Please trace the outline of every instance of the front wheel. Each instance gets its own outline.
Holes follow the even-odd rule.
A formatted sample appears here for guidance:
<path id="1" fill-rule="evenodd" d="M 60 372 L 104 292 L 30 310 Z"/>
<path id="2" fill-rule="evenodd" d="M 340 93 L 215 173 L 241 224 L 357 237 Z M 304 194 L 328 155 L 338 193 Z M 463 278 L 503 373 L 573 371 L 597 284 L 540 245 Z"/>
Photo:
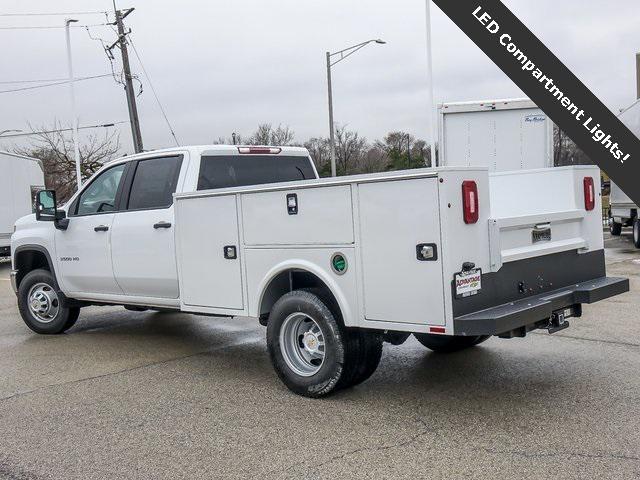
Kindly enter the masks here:
<path id="1" fill-rule="evenodd" d="M 640 220 L 639 218 L 635 218 L 633 224 L 633 240 L 635 247 L 640 249 Z"/>
<path id="2" fill-rule="evenodd" d="M 76 307 L 69 308 L 63 305 L 57 291 L 53 275 L 47 270 L 39 269 L 29 273 L 21 280 L 18 292 L 18 305 L 21 316 L 28 327 L 35 332 L 41 334 L 60 334 L 72 327 L 77 321 L 80 309 Z"/>
<path id="3" fill-rule="evenodd" d="M 482 343 L 490 338 L 489 336 L 450 336 L 414 333 L 415 338 L 425 347 L 437 353 L 450 353 L 466 349 Z"/>
<path id="4" fill-rule="evenodd" d="M 366 380 L 377 368 L 382 351 L 382 338 L 377 335 L 346 329 L 341 321 L 340 313 L 334 303 L 320 292 L 303 290 L 298 290 L 289 293 L 280 298 L 273 307 L 268 319 L 267 330 L 267 344 L 273 366 L 282 382 L 293 392 L 306 397 L 319 398 L 326 396 L 339 389 L 351 387 Z"/>

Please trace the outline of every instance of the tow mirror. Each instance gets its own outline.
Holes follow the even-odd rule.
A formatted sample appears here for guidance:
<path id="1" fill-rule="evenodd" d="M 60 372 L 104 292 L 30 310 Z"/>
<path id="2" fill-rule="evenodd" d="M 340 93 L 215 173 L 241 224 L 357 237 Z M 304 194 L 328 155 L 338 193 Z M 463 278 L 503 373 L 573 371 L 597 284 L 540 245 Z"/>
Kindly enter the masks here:
<path id="1" fill-rule="evenodd" d="M 67 219 L 65 211 L 57 209 L 57 205 L 56 194 L 54 190 L 42 190 L 37 193 L 36 198 L 36 219 L 39 221 L 49 221 L 54 222 L 55 228 L 62 230 L 67 230 L 69 223 L 69 219 Z"/>
<path id="2" fill-rule="evenodd" d="M 36 220 L 41 221 L 55 221 L 57 217 L 57 204 L 55 191 L 51 190 L 42 190 L 37 193 L 36 198 Z"/>

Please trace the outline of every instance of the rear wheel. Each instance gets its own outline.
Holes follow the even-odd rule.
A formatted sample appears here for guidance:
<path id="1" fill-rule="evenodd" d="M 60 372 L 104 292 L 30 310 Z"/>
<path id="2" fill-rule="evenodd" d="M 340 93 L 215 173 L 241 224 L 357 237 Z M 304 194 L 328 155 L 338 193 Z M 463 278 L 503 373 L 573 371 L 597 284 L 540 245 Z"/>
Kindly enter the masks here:
<path id="1" fill-rule="evenodd" d="M 21 280 L 18 292 L 18 305 L 21 316 L 28 327 L 38 334 L 60 334 L 72 327 L 77 321 L 80 309 L 76 307 L 70 308 L 63 305 L 58 293 L 53 275 L 47 270 L 38 269 L 29 273 Z"/>
<path id="2" fill-rule="evenodd" d="M 364 332 L 348 330 L 343 326 L 339 311 L 333 303 L 318 291 L 298 290 L 286 294 L 277 301 L 269 316 L 267 328 L 267 343 L 272 363 L 279 377 L 290 390 L 297 394 L 313 398 L 322 398 L 341 388 L 347 388 L 362 382 L 371 376 L 378 366 L 382 348 L 382 341 L 379 336 Z"/>
<path id="3" fill-rule="evenodd" d="M 640 218 L 635 218 L 633 224 L 633 240 L 635 247 L 640 249 Z"/>
<path id="4" fill-rule="evenodd" d="M 611 211 L 609 211 L 609 227 L 611 235 L 616 236 L 620 236 L 622 231 L 622 224 L 620 223 L 615 222 L 615 221 L 611 214 Z"/>
<path id="5" fill-rule="evenodd" d="M 450 353 L 466 349 L 482 343 L 490 338 L 489 336 L 450 336 L 414 333 L 415 338 L 425 347 L 437 353 Z"/>

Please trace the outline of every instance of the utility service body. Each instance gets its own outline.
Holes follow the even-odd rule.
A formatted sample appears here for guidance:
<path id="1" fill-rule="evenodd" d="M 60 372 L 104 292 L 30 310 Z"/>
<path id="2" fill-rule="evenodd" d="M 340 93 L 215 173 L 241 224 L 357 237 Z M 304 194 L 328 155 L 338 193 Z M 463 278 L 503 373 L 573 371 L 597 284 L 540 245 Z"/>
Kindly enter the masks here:
<path id="1" fill-rule="evenodd" d="M 619 147 L 619 143 L 614 141 L 611 135 L 602 130 L 597 122 L 590 116 L 586 115 L 584 109 L 574 103 L 554 84 L 554 80 L 546 75 L 536 64 L 512 41 L 512 37 L 509 33 L 504 33 L 499 36 L 499 42 L 516 60 L 522 64 L 522 70 L 532 72 L 532 76 L 537 79 L 540 83 L 545 85 L 545 89 L 551 93 L 561 104 L 566 109 L 574 115 L 591 134 L 594 141 L 604 146 L 615 159 L 623 163 L 630 158 L 630 154 L 622 151 Z M 498 35 L 500 31 L 500 25 L 479 5 L 472 14 L 492 35 Z"/>

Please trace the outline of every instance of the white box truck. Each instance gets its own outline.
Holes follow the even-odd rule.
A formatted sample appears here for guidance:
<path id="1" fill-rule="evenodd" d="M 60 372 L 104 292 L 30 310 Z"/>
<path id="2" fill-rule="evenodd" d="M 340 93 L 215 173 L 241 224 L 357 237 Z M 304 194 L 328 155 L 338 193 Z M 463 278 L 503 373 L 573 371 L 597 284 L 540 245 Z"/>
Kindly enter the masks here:
<path id="1" fill-rule="evenodd" d="M 611 234 L 615 236 L 621 235 L 623 226 L 633 226 L 633 241 L 636 248 L 640 248 L 640 219 L 638 216 L 638 206 L 613 182 L 611 182 L 610 206 L 609 215 L 609 225 Z M 619 118 L 634 134 L 640 138 L 640 99 L 620 114 Z"/>
<path id="2" fill-rule="evenodd" d="M 487 167 L 449 167 L 336 178 L 320 179 L 305 148 L 198 146 L 143 153 L 111 162 L 94 175 L 67 204 L 58 210 L 53 190 L 38 193 L 36 214 L 19 219 L 12 240 L 12 280 L 22 318 L 31 329 L 42 334 L 58 334 L 70 328 L 86 305 L 122 305 L 130 309 L 172 310 L 216 317 L 254 317 L 267 327 L 267 344 L 273 366 L 287 387 L 301 395 L 317 398 L 364 381 L 377 369 L 384 341 L 400 344 L 412 334 L 427 348 L 444 353 L 471 347 L 494 335 L 504 338 L 521 337 L 538 328 L 554 333 L 569 326 L 568 317 L 580 317 L 582 306 L 628 291 L 628 279 L 606 277 L 601 219 L 598 168 L 586 166 L 489 174 Z"/>
<path id="3" fill-rule="evenodd" d="M 440 166 L 487 166 L 491 172 L 537 169 L 554 166 L 553 151 L 553 123 L 541 109 L 529 99 L 505 99 L 441 104 L 438 108 L 439 128 Z"/>
<path id="4" fill-rule="evenodd" d="M 10 256 L 10 241 L 14 228 L 14 224 L 17 219 L 33 212 L 34 198 L 37 191 L 44 189 L 44 176 L 42 162 L 37 159 L 0 151 L 0 258 Z"/>

